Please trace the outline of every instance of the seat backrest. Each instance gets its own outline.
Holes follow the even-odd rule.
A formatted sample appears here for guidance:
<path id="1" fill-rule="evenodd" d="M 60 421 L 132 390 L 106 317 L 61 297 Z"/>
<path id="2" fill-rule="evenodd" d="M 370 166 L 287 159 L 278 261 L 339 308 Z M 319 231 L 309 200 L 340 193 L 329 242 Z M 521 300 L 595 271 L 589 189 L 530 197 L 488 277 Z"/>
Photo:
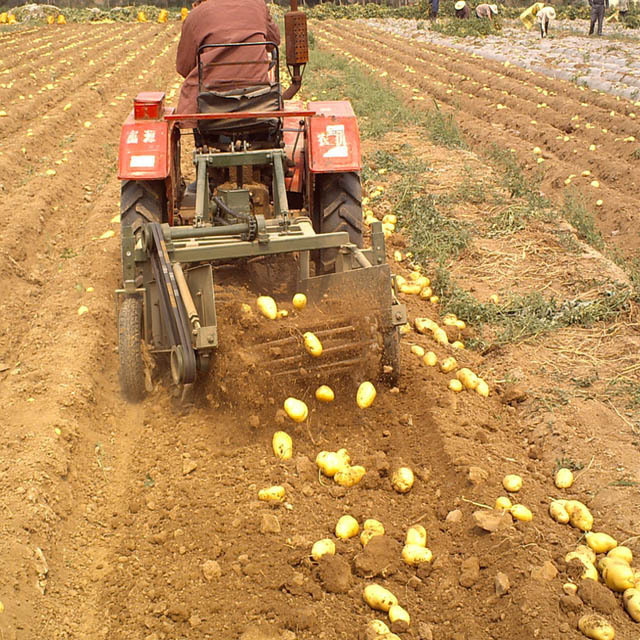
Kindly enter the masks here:
<path id="1" fill-rule="evenodd" d="M 277 111 L 282 109 L 282 100 L 279 85 L 263 85 L 240 88 L 236 88 L 225 91 L 206 90 L 199 94 L 197 100 L 199 113 L 232 113 Z M 232 138 L 243 138 L 249 141 L 276 139 L 282 125 L 279 118 L 267 119 L 239 118 L 239 119 L 198 120 L 198 129 L 202 135 L 207 136 L 212 134 L 228 136 Z"/>

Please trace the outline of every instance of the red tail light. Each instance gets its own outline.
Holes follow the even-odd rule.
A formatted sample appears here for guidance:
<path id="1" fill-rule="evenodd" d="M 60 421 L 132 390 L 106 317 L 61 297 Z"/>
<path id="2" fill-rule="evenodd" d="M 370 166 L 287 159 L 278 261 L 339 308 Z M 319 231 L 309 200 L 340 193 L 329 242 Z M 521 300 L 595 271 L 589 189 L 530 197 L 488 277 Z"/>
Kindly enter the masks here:
<path id="1" fill-rule="evenodd" d="M 165 92 L 140 92 L 134 100 L 134 120 L 160 120 L 164 112 L 164 108 Z"/>

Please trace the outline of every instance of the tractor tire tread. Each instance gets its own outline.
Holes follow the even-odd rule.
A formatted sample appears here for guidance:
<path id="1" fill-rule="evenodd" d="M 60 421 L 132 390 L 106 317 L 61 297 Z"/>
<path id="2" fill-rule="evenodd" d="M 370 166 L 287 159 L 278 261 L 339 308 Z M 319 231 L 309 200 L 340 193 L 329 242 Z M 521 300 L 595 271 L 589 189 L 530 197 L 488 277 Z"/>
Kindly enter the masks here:
<path id="1" fill-rule="evenodd" d="M 127 400 L 134 403 L 142 400 L 146 394 L 145 373 L 145 367 L 142 348 L 143 339 L 142 330 L 142 299 L 138 296 L 131 296 L 124 299 L 120 309 L 118 321 L 118 338 L 120 367 L 119 376 L 122 393 Z"/>

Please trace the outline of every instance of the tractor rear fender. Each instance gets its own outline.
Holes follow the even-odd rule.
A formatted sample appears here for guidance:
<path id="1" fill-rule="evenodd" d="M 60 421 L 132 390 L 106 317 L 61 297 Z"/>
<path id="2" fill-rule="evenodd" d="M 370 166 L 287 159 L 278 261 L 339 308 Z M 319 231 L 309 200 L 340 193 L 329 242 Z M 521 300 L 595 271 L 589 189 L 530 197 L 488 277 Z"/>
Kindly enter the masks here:
<path id="1" fill-rule="evenodd" d="M 133 110 L 127 118 L 122 128 L 120 139 L 118 167 L 118 178 L 122 180 L 126 179 L 141 180 L 157 180 L 169 177 L 174 162 L 172 141 L 175 124 L 161 119 L 155 119 L 135 120 Z M 164 115 L 173 114 L 174 108 L 164 108 Z"/>
<path id="2" fill-rule="evenodd" d="M 316 115 L 308 118 L 308 167 L 311 173 L 331 173 L 360 172 L 362 165 L 359 131 L 356 117 L 349 101 L 318 101 L 308 103 L 308 109 L 316 111 Z"/>

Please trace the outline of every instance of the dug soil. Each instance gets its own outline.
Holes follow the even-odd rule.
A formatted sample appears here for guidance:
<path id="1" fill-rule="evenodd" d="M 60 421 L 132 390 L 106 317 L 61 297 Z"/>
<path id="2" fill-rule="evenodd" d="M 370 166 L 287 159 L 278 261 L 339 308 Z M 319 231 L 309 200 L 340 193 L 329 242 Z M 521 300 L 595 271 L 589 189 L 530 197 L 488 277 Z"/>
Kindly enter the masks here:
<path id="1" fill-rule="evenodd" d="M 391 589 L 411 617 L 410 626 L 394 625 L 401 638 L 463 640 L 522 638 L 578 638 L 577 617 L 594 610 L 607 616 L 622 639 L 634 638 L 638 629 L 621 607 L 620 597 L 591 590 L 584 598 L 564 596 L 562 585 L 574 577 L 562 558 L 581 541 L 580 531 L 552 521 L 547 514 L 550 497 L 577 498 L 590 506 L 597 525 L 639 553 L 640 518 L 637 417 L 624 396 L 608 394 L 612 381 L 637 383 L 638 325 L 632 308 L 615 323 L 566 331 L 488 351 L 456 351 L 458 362 L 481 373 L 492 389 L 489 398 L 446 388 L 450 375 L 425 365 L 409 351 L 412 343 L 451 356 L 428 337 L 413 333 L 403 339 L 401 376 L 395 389 L 379 385 L 374 406 L 362 411 L 354 402 L 359 379 L 326 379 L 337 395 L 332 405 L 316 403 L 311 386 L 292 379 L 311 409 L 307 421 L 296 425 L 281 410 L 288 389 L 266 385 L 259 368 L 239 386 L 226 385 L 212 372 L 188 407 L 179 402 L 160 361 L 147 400 L 127 405 L 119 391 L 114 289 L 120 285 L 119 186 L 115 171 L 120 126 L 137 91 L 166 89 L 173 101 L 178 81 L 173 67 L 178 25 L 77 25 L 31 30 L 27 41 L 17 32 L 0 32 L 3 66 L 21 69 L 1 76 L 3 143 L 0 158 L 0 202 L 6 212 L 0 247 L 0 397 L 4 436 L 0 444 L 1 490 L 0 635 L 5 640 L 112 638 L 155 640 L 193 639 L 298 640 L 362 637 L 368 620 L 388 617 L 367 607 L 361 593 L 373 581 Z M 545 287 L 561 296 L 590 281 L 615 278 L 610 262 L 586 250 L 566 258 L 557 229 L 537 227 L 500 242 L 486 239 L 458 264 L 454 275 L 480 297 L 518 287 Z M 424 177 L 437 190 L 440 175 L 462 178 L 465 163 L 474 167 L 479 180 L 496 181 L 496 175 L 471 152 L 439 149 L 409 129 L 364 146 L 367 153 L 411 143 L 431 167 Z M 606 205 L 601 228 L 619 231 L 620 248 L 635 247 L 636 187 L 622 144 L 613 142 L 602 162 L 618 153 L 618 170 L 629 176 L 623 188 L 601 174 Z M 506 472 L 523 476 L 524 488 L 512 499 L 532 509 L 531 523 L 503 518 L 493 532 L 477 527 L 474 512 L 491 512 Z M 345 448 L 368 472 L 357 486 L 345 489 L 319 473 L 314 461 L 318 451 Z M 365 551 L 357 538 L 337 540 L 333 533 L 338 517 L 348 513 L 359 519 L 376 518 L 384 524 L 386 535 Z M 248 323 L 237 306 L 227 319 L 227 351 L 269 331 L 269 321 L 253 312 Z M 433 561 L 416 569 L 399 558 L 408 526 L 419 523 L 426 528 Z M 522 136 L 490 121 L 474 105 L 465 116 L 482 143 L 488 130 L 524 152 Z M 347 44 L 372 61 L 390 36 L 364 33 L 356 26 Z M 582 468 L 572 489 L 556 490 L 552 474 L 559 460 Z M 401 495 L 391 488 L 390 475 L 399 465 L 411 466 L 417 477 L 412 491 Z M 271 440 L 275 430 L 286 430 L 293 438 L 293 459 L 281 462 L 273 455 Z M 576 167 L 544 125 L 543 129 L 560 176 Z M 311 544 L 326 536 L 336 541 L 336 557 L 319 562 L 311 560 Z M 439 321 L 438 306 L 408 296 L 409 319 L 427 315 Z M 291 333 L 317 319 L 311 307 L 295 316 L 288 297 L 279 301 L 290 313 Z M 257 500 L 259 489 L 277 484 L 286 488 L 286 501 L 275 506 Z M 594 122 L 610 104 L 600 96 L 602 104 L 585 108 Z M 609 124 L 616 136 L 631 135 L 623 118 Z M 404 251 L 406 240 L 398 233 L 390 241 L 389 252 Z M 374 209 L 377 216 L 394 208 L 384 196 Z M 383 62 L 402 79 L 406 62 Z M 482 220 L 487 210 L 478 207 L 459 212 Z M 524 104 L 514 88 L 504 100 Z M 476 334 L 472 325 L 461 337 L 466 341 Z M 248 300 L 265 291 L 244 290 Z M 408 275 L 405 261 L 393 269 Z"/>

